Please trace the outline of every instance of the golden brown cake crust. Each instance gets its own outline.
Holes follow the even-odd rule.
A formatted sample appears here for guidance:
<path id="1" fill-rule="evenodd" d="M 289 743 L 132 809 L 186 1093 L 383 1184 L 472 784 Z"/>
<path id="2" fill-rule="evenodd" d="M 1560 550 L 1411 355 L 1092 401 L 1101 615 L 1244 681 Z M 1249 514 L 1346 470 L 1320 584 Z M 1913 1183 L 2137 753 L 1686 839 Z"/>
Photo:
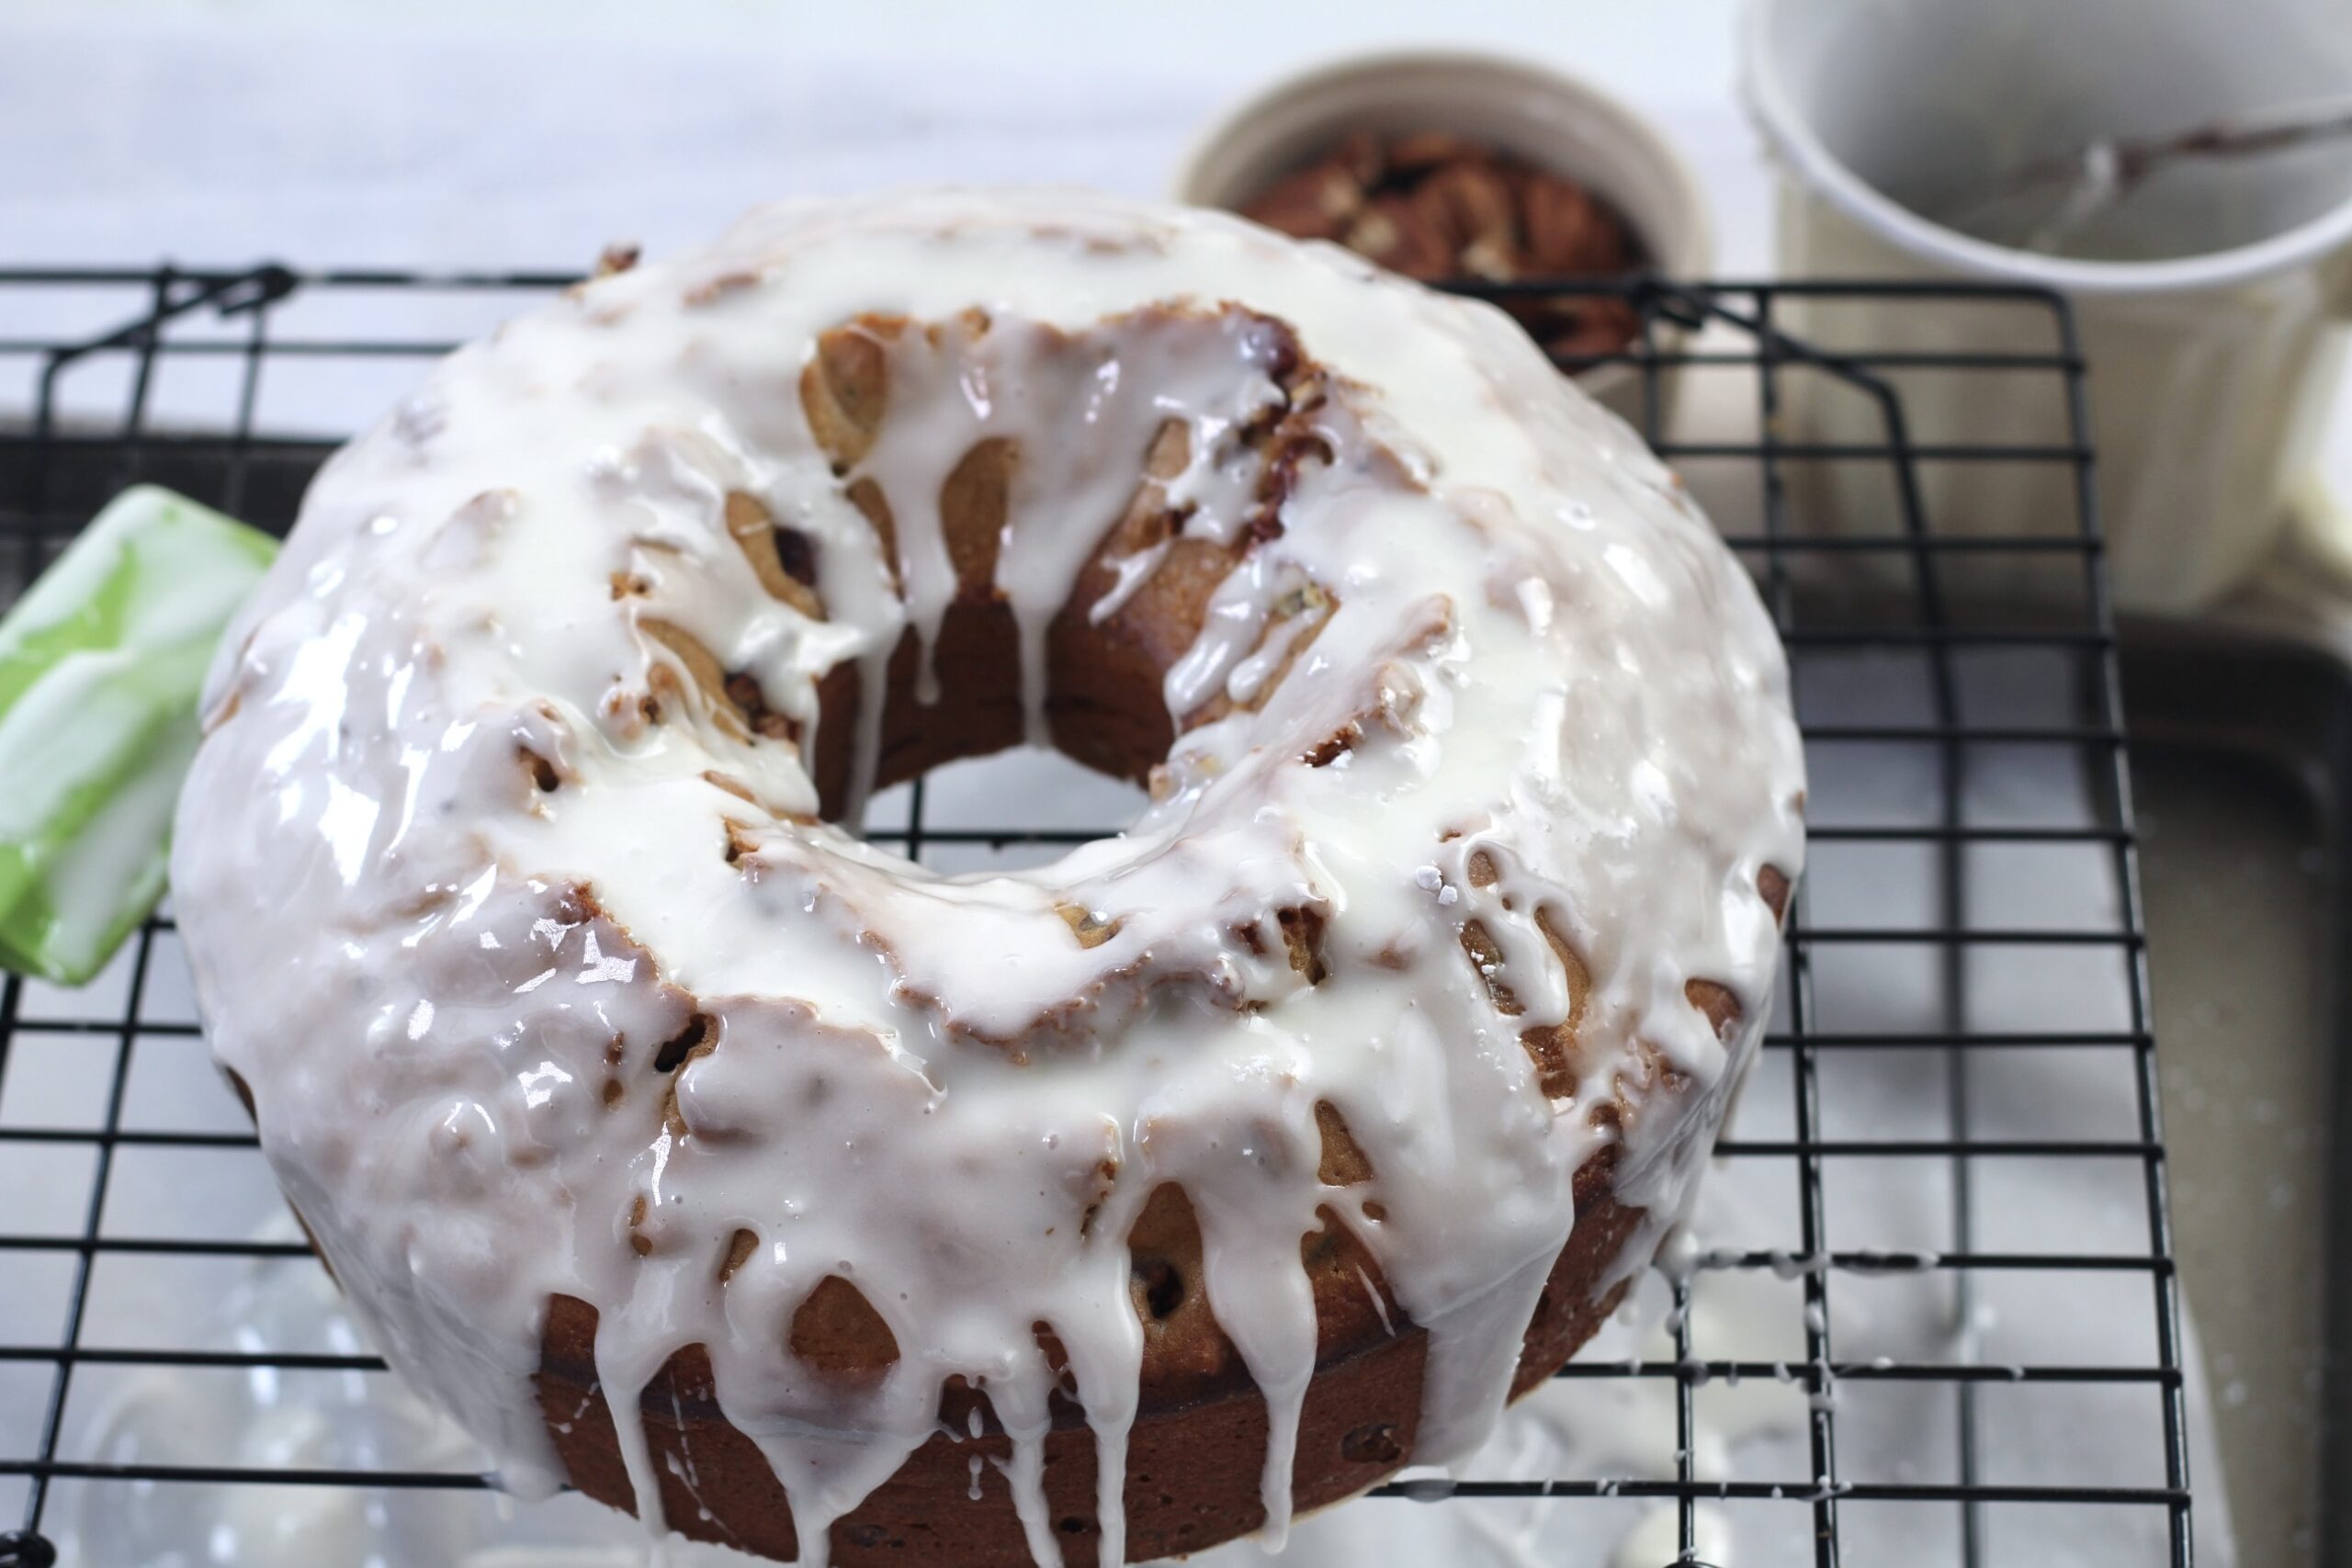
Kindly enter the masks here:
<path id="1" fill-rule="evenodd" d="M 1267 1433 L 1267 1408 L 1231 1350 L 1206 1313 L 1185 1323 L 1181 1344 L 1147 1350 L 1143 1405 L 1130 1434 L 1125 1500 L 1130 1560 L 1144 1561 L 1196 1551 L 1256 1529 L 1264 1518 L 1259 1488 Z M 1428 1337 L 1385 1300 L 1376 1314 L 1351 1258 L 1344 1266 L 1313 1269 L 1320 1339 L 1317 1369 L 1301 1416 L 1293 1495 L 1301 1511 L 1332 1505 L 1378 1483 L 1408 1461 L 1418 1426 Z M 953 1389 L 942 1402 L 942 1427 L 891 1478 L 831 1529 L 832 1561 L 850 1568 L 898 1563 L 957 1568 L 1027 1568 L 1033 1558 L 1000 1466 L 1012 1448 L 978 1397 Z M 676 1354 L 648 1386 L 640 1404 L 670 1527 L 686 1536 L 788 1562 L 798 1555 L 788 1503 L 763 1454 L 718 1411 L 707 1359 L 695 1346 Z M 1597 1160 L 1577 1177 L 1578 1221 L 1550 1275 L 1526 1336 L 1512 1392 L 1517 1397 L 1550 1375 L 1615 1311 L 1627 1281 L 1600 1289 L 1644 1216 L 1608 1196 L 1609 1174 Z M 573 1484 L 600 1502 L 633 1512 L 633 1498 L 609 1410 L 593 1369 L 594 1308 L 560 1297 L 549 1311 L 537 1387 L 550 1434 Z M 1075 1402 L 1057 1397 L 1055 1428 L 1046 1440 L 1045 1493 L 1065 1562 L 1078 1568 L 1096 1563 L 1095 1445 Z M 977 1403 L 981 1436 L 961 1435 Z"/>

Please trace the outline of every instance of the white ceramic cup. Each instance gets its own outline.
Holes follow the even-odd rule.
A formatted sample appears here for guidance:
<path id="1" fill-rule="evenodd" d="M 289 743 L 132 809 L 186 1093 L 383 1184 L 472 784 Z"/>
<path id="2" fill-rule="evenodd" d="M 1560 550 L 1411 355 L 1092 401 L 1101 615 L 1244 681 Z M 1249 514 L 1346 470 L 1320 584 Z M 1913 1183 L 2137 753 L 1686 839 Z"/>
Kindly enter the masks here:
<path id="1" fill-rule="evenodd" d="M 1750 0 L 1743 23 L 1743 87 L 1780 171 L 1779 269 L 1791 277 L 1962 278 L 2050 287 L 2072 299 L 2088 362 L 2098 495 L 2118 598 L 2132 608 L 2184 611 L 2209 603 L 2251 575 L 2277 547 L 2341 366 L 2344 318 L 2352 312 L 2352 142 L 2188 168 L 2135 196 L 2149 259 L 2077 259 L 2002 247 L 1931 221 L 1888 192 L 1934 209 L 2037 158 L 2070 154 L 2096 139 L 2163 134 L 2238 113 L 2352 92 L 2352 9 L 2335 0 Z M 1848 348 L 2050 353 L 2056 347 L 2048 314 L 1891 298 L 1871 308 L 1795 307 L 1792 324 Z M 2043 445 L 2066 441 L 2065 408 L 2054 375 L 2010 381 L 1903 373 L 1897 378 L 1921 441 Z M 2059 464 L 1939 462 L 1921 466 L 1922 491 L 1934 526 L 1949 533 L 2025 534 L 2073 529 L 2072 470 Z M 1791 436 L 1826 442 L 1878 440 L 1875 411 L 1815 381 L 1788 400 Z M 1816 473 L 1808 513 L 1836 528 L 1884 529 L 1884 479 L 1848 467 Z M 1986 556 L 1957 579 L 1975 592 L 2009 592 L 2036 581 L 2020 557 L 2009 568 Z M 2211 247 L 2171 254 L 2165 241 L 2186 234 Z"/>
<path id="2" fill-rule="evenodd" d="M 1703 277 L 1711 262 L 1709 228 L 1695 178 L 1664 137 L 1634 112 L 1592 85 L 1545 65 L 1472 52 L 1420 50 L 1346 58 L 1276 81 L 1229 109 L 1206 130 L 1179 166 L 1172 182 L 1175 198 L 1194 205 L 1237 209 L 1284 175 L 1332 148 L 1351 129 L 1388 134 L 1442 130 L 1506 152 L 1583 184 L 1624 216 L 1657 271 L 1679 278 Z M 1641 380 L 1634 367 L 1606 364 L 1577 377 L 1585 389 L 1638 427 L 1643 418 Z M 1662 322 L 1652 336 L 1662 352 L 1680 343 L 1679 331 Z M 1661 415 L 1671 406 L 1672 378 L 1659 377 Z"/>

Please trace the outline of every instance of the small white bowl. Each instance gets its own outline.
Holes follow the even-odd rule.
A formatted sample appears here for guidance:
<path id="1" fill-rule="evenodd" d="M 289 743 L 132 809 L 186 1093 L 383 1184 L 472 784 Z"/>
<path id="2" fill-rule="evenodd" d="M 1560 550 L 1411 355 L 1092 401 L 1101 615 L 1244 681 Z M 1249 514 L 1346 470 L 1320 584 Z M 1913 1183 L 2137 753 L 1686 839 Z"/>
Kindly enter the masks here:
<path id="1" fill-rule="evenodd" d="M 1193 205 L 1237 209 L 1280 177 L 1331 148 L 1351 129 L 1392 134 L 1443 130 L 1510 153 L 1579 183 L 1623 216 L 1653 268 L 1676 279 L 1705 276 L 1712 251 L 1707 214 L 1691 172 L 1660 133 L 1616 99 L 1571 75 L 1519 60 L 1451 51 L 1408 51 L 1344 59 L 1277 81 L 1227 112 L 1204 133 L 1175 172 L 1173 196 Z M 1640 367 L 1614 363 L 1579 374 L 1580 387 L 1637 425 L 1643 402 Z M 1653 330 L 1657 349 L 1669 352 L 1680 344 L 1681 332 L 1661 320 Z M 1660 374 L 1661 412 L 1670 408 L 1675 377 Z"/>

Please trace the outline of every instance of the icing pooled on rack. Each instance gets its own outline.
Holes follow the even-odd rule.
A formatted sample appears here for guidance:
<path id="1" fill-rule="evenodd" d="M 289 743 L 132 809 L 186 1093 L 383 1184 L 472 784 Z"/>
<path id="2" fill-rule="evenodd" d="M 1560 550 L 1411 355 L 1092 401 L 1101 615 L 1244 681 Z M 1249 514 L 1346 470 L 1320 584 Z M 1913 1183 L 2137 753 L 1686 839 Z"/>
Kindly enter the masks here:
<path id="1" fill-rule="evenodd" d="M 1577 1219 L 1578 1173 L 1637 1221 L 1607 1237 L 1595 1297 L 1638 1269 L 1681 1204 L 1766 1011 L 1804 786 L 1781 651 L 1749 583 L 1657 460 L 1555 373 L 1504 317 L 1228 219 L 1068 192 L 943 193 L 763 209 L 709 252 L 597 280 L 461 352 L 320 473 L 284 556 L 223 649 L 180 822 L 174 883 L 215 1052 L 248 1089 L 274 1170 L 388 1360 L 489 1445 L 519 1488 L 563 1476 L 542 1393 L 569 1346 L 605 1401 L 640 1515 L 662 1512 L 661 1468 L 638 1397 L 696 1346 L 717 1405 L 773 1466 L 806 1561 L 920 1449 L 993 1432 L 1028 1554 L 1060 1561 L 1042 1474 L 1057 1404 L 1074 1403 L 1092 1438 L 1100 1560 L 1125 1557 L 1122 1483 L 1159 1352 L 1139 1239 L 1181 1220 L 1198 1247 L 1180 1259 L 1266 1409 L 1262 1533 L 1285 1529 L 1297 1436 L 1331 1309 L 1302 1265 L 1302 1238 L 1343 1232 L 1385 1337 L 1427 1336 L 1412 1460 L 1442 1462 L 1476 1446 L 1511 1390 L 1524 1333 Z M 1021 873 L 940 877 L 848 831 L 876 784 L 1026 739 L 1153 785 L 1130 830 Z"/>

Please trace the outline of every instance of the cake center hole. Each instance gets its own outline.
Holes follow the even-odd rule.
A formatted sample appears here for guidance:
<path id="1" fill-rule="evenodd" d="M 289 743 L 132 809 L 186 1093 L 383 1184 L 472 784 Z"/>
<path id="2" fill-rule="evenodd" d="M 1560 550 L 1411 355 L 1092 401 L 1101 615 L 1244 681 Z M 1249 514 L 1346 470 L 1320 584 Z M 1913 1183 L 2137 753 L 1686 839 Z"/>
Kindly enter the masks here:
<path id="1" fill-rule="evenodd" d="M 989 755 L 944 763 L 923 773 L 919 821 L 914 784 L 899 784 L 876 794 L 863 821 L 866 836 L 885 847 L 911 852 L 922 864 L 943 874 L 1018 871 L 1053 863 L 1080 844 L 1124 833 L 1150 804 L 1145 790 L 1095 771 L 1053 750 L 1018 747 Z"/>
<path id="2" fill-rule="evenodd" d="M 1337 604 L 1296 563 L 1279 563 L 1255 582 L 1273 603 L 1240 604 L 1253 637 L 1224 625 L 1199 659 L 1214 597 L 1238 566 L 1285 534 L 1283 506 L 1310 476 L 1335 464 L 1332 390 L 1282 321 L 1233 308 L 1156 307 L 1076 331 L 974 309 L 932 321 L 868 312 L 819 334 L 797 390 L 811 434 L 871 537 L 840 557 L 773 528 L 774 513 L 752 499 L 729 522 L 769 592 L 824 615 L 843 613 L 872 581 L 829 606 L 830 559 L 862 558 L 867 542 L 906 612 L 890 646 L 820 678 L 813 774 L 823 816 L 846 815 L 865 784 L 925 777 L 926 813 L 867 811 L 869 838 L 909 838 L 925 865 L 959 872 L 1031 867 L 1135 820 L 1140 796 L 1037 751 L 1019 750 L 978 771 L 947 764 L 1040 743 L 1114 776 L 1143 781 L 1184 731 L 1260 705 Z"/>

